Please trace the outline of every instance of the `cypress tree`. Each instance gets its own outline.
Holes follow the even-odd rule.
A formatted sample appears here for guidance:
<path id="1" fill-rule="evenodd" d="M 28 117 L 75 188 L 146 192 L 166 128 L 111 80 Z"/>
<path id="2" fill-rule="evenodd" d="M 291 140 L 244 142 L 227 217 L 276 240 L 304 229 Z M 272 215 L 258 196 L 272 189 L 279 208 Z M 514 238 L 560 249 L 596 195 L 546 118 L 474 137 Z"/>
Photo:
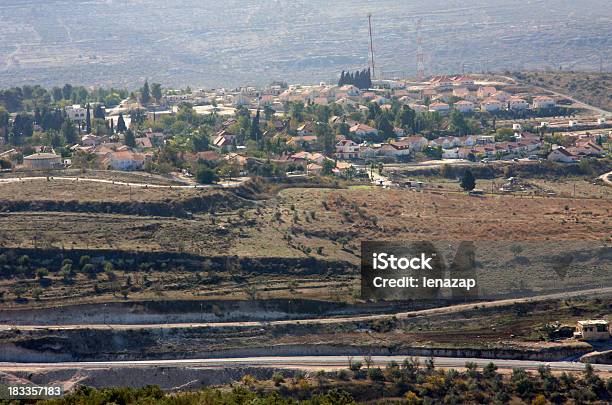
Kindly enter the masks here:
<path id="1" fill-rule="evenodd" d="M 141 102 L 143 105 L 147 105 L 150 101 L 151 96 L 150 95 L 150 90 L 148 82 L 148 80 L 145 80 L 144 86 L 141 90 Z"/>
<path id="2" fill-rule="evenodd" d="M 125 133 L 124 140 L 124 144 L 127 146 L 132 147 L 136 147 L 135 136 L 133 132 L 133 131 L 128 129 Z"/>
<path id="3" fill-rule="evenodd" d="M 117 129 L 116 127 L 117 132 L 122 133 L 124 133 L 127 129 L 127 127 L 124 120 L 123 115 L 124 114 L 120 113 L 118 118 Z"/>
<path id="4" fill-rule="evenodd" d="M 259 128 L 260 118 L 260 110 L 258 109 L 254 118 L 253 118 L 250 130 L 250 138 L 254 140 L 259 140 L 261 133 L 260 126 Z"/>
<path id="5" fill-rule="evenodd" d="M 105 113 L 101 105 L 98 105 L 94 110 L 93 116 L 97 119 L 105 119 Z"/>
<path id="6" fill-rule="evenodd" d="M 91 125 L 91 117 L 90 106 L 88 103 L 87 107 L 86 118 L 86 131 L 88 134 L 91 133 L 92 128 Z"/>
<path id="7" fill-rule="evenodd" d="M 470 191 L 474 189 L 476 185 L 476 181 L 474 176 L 471 171 L 471 170 L 467 169 L 464 174 L 461 180 L 460 184 L 461 188 L 465 190 L 466 191 Z"/>

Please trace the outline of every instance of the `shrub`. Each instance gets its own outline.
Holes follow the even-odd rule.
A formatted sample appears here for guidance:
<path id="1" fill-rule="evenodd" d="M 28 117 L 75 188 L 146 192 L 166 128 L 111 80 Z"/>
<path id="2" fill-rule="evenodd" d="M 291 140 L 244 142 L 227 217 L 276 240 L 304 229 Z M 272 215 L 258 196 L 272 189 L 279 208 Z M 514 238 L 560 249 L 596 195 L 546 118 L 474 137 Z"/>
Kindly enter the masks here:
<path id="1" fill-rule="evenodd" d="M 272 375 L 272 380 L 275 386 L 279 386 L 280 384 L 284 382 L 284 377 L 282 373 L 281 372 L 277 372 Z"/>
<path id="2" fill-rule="evenodd" d="M 373 381 L 384 381 L 385 377 L 383 371 L 378 367 L 374 367 L 376 368 L 370 368 L 368 371 L 368 378 Z"/>
<path id="3" fill-rule="evenodd" d="M 201 184 L 212 184 L 217 181 L 218 181 L 218 177 L 217 175 L 213 170 L 206 166 L 202 165 L 203 166 L 198 167 L 196 174 L 196 180 Z"/>

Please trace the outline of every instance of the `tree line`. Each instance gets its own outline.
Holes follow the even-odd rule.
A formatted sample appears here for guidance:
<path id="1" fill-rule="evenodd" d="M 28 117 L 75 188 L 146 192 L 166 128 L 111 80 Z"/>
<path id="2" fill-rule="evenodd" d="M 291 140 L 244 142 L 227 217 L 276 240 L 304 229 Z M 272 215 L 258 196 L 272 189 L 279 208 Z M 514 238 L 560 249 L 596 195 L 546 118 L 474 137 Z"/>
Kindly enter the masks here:
<path id="1" fill-rule="evenodd" d="M 360 71 L 350 72 L 346 72 L 343 70 L 339 79 L 338 86 L 349 85 L 353 85 L 361 89 L 367 89 L 372 87 L 371 73 L 369 68 Z"/>

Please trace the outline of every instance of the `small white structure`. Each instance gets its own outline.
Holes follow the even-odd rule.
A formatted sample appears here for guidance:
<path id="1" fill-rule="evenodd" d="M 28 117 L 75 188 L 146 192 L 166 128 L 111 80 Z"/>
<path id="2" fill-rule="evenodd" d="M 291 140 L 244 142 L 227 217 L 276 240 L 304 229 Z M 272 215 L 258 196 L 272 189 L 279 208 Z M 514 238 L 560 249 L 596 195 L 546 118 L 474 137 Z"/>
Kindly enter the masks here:
<path id="1" fill-rule="evenodd" d="M 498 100 L 490 98 L 485 100 L 481 103 L 481 110 L 487 112 L 499 111 L 502 107 L 502 103 Z"/>
<path id="2" fill-rule="evenodd" d="M 512 110 L 523 110 L 528 109 L 529 105 L 526 100 L 523 99 L 519 97 L 511 97 L 509 101 L 509 108 Z"/>
<path id="3" fill-rule="evenodd" d="M 522 125 L 518 123 L 514 123 L 512 129 L 515 131 L 522 131 Z"/>
<path id="4" fill-rule="evenodd" d="M 610 331 L 609 322 L 605 320 L 586 320 L 582 321 L 577 321 L 577 329 L 575 335 L 578 338 L 584 340 L 605 340 L 610 339 Z"/>
<path id="5" fill-rule="evenodd" d="M 463 100 L 456 102 L 454 105 L 457 110 L 462 113 L 468 113 L 473 112 L 475 107 L 474 105 L 475 104 L 470 101 L 464 100 Z"/>
<path id="6" fill-rule="evenodd" d="M 597 123 L 597 125 L 602 126 L 606 125 L 606 118 L 604 117 L 600 117 L 602 118 L 598 118 Z"/>
<path id="7" fill-rule="evenodd" d="M 576 120 L 569 120 L 568 125 L 569 128 L 573 127 L 578 126 L 578 121 Z"/>
<path id="8" fill-rule="evenodd" d="M 335 145 L 335 156 L 339 159 L 343 159 L 347 160 L 359 158 L 359 152 L 360 148 L 359 144 L 347 139 L 348 140 L 343 140 L 339 142 Z"/>
<path id="9" fill-rule="evenodd" d="M 549 161 L 563 163 L 575 163 L 578 158 L 574 155 L 561 146 L 557 146 L 556 149 L 553 145 L 553 149 L 547 158 Z"/>
<path id="10" fill-rule="evenodd" d="M 376 135 L 378 134 L 378 130 L 365 124 L 363 124 L 359 123 L 351 127 L 349 131 L 354 134 L 360 136 Z"/>
<path id="11" fill-rule="evenodd" d="M 546 96 L 541 96 L 533 98 L 533 104 L 532 102 L 533 108 L 539 109 L 538 108 L 544 109 L 553 108 L 557 105 L 554 99 L 550 97 Z"/>
<path id="12" fill-rule="evenodd" d="M 73 121 L 80 122 L 85 120 L 86 118 L 86 108 L 84 108 L 77 104 L 69 106 L 65 106 L 65 111 L 69 119 Z"/>
<path id="13" fill-rule="evenodd" d="M 444 113 L 448 112 L 450 108 L 448 104 L 440 102 L 436 102 L 429 105 L 429 111 L 432 112 Z"/>

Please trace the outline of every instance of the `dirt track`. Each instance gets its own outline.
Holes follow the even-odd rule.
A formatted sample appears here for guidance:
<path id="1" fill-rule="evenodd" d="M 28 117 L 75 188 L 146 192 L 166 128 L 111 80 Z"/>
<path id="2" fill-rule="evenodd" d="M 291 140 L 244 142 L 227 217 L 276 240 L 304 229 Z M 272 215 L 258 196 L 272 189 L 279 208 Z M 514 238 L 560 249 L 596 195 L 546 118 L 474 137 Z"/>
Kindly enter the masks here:
<path id="1" fill-rule="evenodd" d="M 52 326 L 46 325 L 0 325 L 0 331 L 13 330 L 27 331 L 38 330 L 97 330 L 131 330 L 164 329 L 205 328 L 248 327 L 296 325 L 339 324 L 379 320 L 392 318 L 403 319 L 433 315 L 449 314 L 456 313 L 476 307 L 483 308 L 491 308 L 502 307 L 521 303 L 538 302 L 559 299 L 612 294 L 612 287 L 605 288 L 577 291 L 514 299 L 509 299 L 479 303 L 463 304 L 439 308 L 379 315 L 366 315 L 347 317 L 289 320 L 282 320 L 266 322 L 224 322 L 190 323 L 140 324 L 70 324 Z"/>

